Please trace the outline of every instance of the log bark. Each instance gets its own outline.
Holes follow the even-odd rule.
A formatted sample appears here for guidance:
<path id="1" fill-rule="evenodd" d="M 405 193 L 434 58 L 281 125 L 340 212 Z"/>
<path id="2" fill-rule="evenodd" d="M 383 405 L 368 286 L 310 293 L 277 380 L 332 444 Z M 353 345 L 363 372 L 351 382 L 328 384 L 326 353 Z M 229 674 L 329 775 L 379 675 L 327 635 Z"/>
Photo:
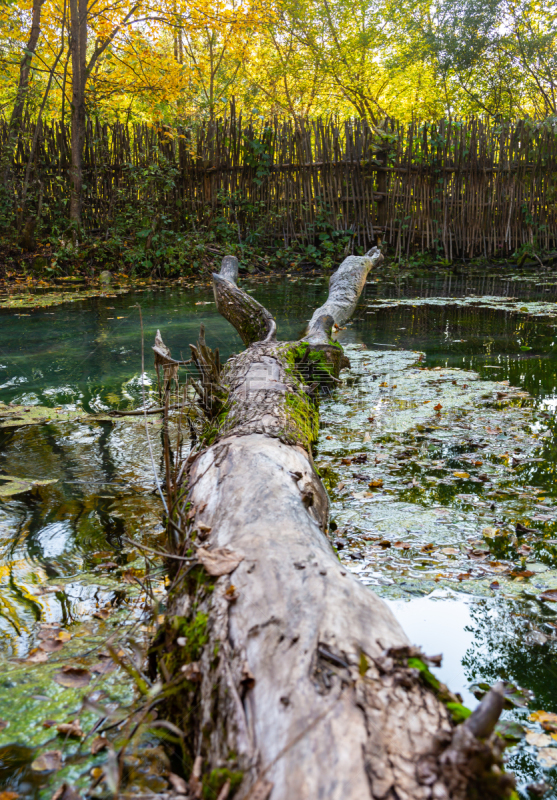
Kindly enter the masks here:
<path id="1" fill-rule="evenodd" d="M 174 687 L 165 709 L 166 717 L 184 731 L 192 796 L 270 800 L 462 800 L 467 797 L 511 797 L 513 779 L 501 770 L 502 741 L 491 731 L 500 709 L 499 695 L 486 697 L 487 709 L 458 726 L 452 718 L 461 708 L 458 698 L 430 675 L 427 658 L 412 646 L 388 607 L 339 562 L 328 536 L 328 497 L 313 463 L 311 451 L 318 434 L 318 393 L 311 382 L 335 381 L 342 365 L 342 349 L 327 337 L 332 320 L 341 324 L 352 314 L 370 268 L 382 258 L 376 249 L 364 257 L 348 257 L 331 280 L 329 300 L 313 316 L 306 339 L 296 343 L 275 342 L 269 335 L 268 314 L 236 285 L 236 273 L 229 266 L 213 279 L 218 309 L 241 330 L 249 313 L 248 349 L 217 369 L 218 358 L 198 360 L 205 387 L 218 383 L 219 401 L 213 409 L 204 401 L 210 420 L 198 451 L 189 455 L 183 483 L 169 505 L 175 551 L 193 562 L 174 561 L 167 616 L 150 651 L 151 668 Z M 265 341 L 252 341 L 256 329 Z"/>

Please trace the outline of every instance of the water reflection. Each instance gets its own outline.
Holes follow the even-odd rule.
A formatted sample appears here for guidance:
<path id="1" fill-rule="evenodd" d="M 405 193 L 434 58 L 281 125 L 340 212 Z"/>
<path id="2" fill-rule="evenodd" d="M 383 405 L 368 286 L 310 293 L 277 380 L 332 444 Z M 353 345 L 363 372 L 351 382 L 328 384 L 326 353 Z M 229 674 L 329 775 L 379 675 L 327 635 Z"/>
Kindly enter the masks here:
<path id="1" fill-rule="evenodd" d="M 369 532 L 380 536 L 400 523 L 400 537 L 427 545 L 430 534 L 412 523 L 415 505 L 431 507 L 431 534 L 439 544 L 468 546 L 479 534 L 478 524 L 514 525 L 527 513 L 538 514 L 527 521 L 546 537 L 557 529 L 552 500 L 555 495 L 557 376 L 553 324 L 502 310 L 448 305 L 368 309 L 373 297 L 483 293 L 552 298 L 556 288 L 485 279 L 444 279 L 403 284 L 394 280 L 369 285 L 354 321 L 338 334 L 341 342 L 364 343 L 377 352 L 424 350 L 427 365 L 477 371 L 484 380 L 506 381 L 531 393 L 545 420 L 530 432 L 538 438 L 535 459 L 512 426 L 478 435 L 467 431 L 465 418 L 459 420 L 465 445 L 446 441 L 435 431 L 413 432 L 413 442 L 402 437 L 396 444 L 402 453 L 410 446 L 428 453 L 429 490 L 418 487 L 422 467 L 409 458 L 396 464 L 393 471 L 402 488 L 398 506 L 388 497 L 369 505 Z M 0 646 L 7 656 L 24 656 L 33 642 L 37 620 L 73 623 L 115 598 L 133 554 L 125 539 L 154 544 L 161 539 L 160 509 L 142 422 L 95 422 L 87 421 L 0 430 L 0 469 L 4 475 L 58 480 L 55 484 L 12 498 L 0 506 Z M 141 302 L 147 348 L 159 327 L 175 356 L 188 357 L 187 344 L 196 340 L 200 323 L 205 324 L 209 345 L 220 348 L 223 359 L 242 347 L 239 337 L 214 310 L 210 286 L 185 292 L 180 289 L 103 298 L 21 318 L 0 311 L 0 400 L 98 411 L 136 406 L 141 401 L 142 381 L 152 392 L 154 377 L 149 354 L 143 381 L 137 303 Z M 422 580 L 430 596 L 390 600 L 407 633 L 429 653 L 445 652 L 441 676 L 471 704 L 475 702 L 467 689 L 469 682 L 506 677 L 535 691 L 538 707 L 557 712 L 557 672 L 554 665 L 556 615 L 551 604 L 509 596 L 479 598 L 438 589 L 434 575 L 454 557 L 423 554 L 419 575 L 408 573 L 409 592 L 415 590 L 414 578 Z M 311 312 L 326 296 L 326 282 L 285 280 L 253 287 L 253 295 L 277 315 L 280 338 L 297 338 Z M 509 463 L 506 490 L 494 461 L 481 467 L 490 474 L 480 489 L 474 472 L 466 491 L 441 475 L 464 468 L 461 459 L 481 452 L 495 440 L 517 463 Z M 512 756 L 523 780 L 541 777 L 541 770 L 528 748 Z M 532 563 L 555 565 L 555 546 L 533 544 Z M 392 581 L 386 568 L 378 566 L 366 576 L 380 589 Z M 159 433 L 153 429 L 152 439 L 159 476 L 163 474 Z M 399 416 L 416 414 L 409 395 L 396 411 Z M 510 495 L 488 496 L 490 482 Z M 527 488 L 528 497 L 511 493 L 517 485 Z"/>

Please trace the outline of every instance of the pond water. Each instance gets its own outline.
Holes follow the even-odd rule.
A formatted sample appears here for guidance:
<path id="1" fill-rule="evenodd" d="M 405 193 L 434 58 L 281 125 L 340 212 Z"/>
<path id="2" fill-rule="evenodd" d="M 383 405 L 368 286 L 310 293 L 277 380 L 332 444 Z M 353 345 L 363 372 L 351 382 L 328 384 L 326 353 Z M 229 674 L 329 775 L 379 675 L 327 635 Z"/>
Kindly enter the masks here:
<path id="1" fill-rule="evenodd" d="M 478 703 L 469 685 L 504 678 L 534 693 L 528 705 L 504 712 L 534 733 L 543 733 L 531 711 L 557 712 L 557 532 L 556 435 L 554 414 L 557 402 L 556 284 L 551 281 L 513 281 L 482 277 L 406 281 L 371 278 L 352 322 L 336 334 L 352 361 L 340 388 L 322 402 L 322 429 L 315 460 L 331 496 L 336 548 L 345 564 L 388 601 L 411 639 L 429 654 L 443 652 L 444 662 L 437 675 L 471 707 Z M 112 421 L 105 412 L 140 406 L 144 390 L 154 399 L 155 383 L 150 347 L 159 328 L 174 357 L 185 357 L 204 323 L 208 342 L 225 358 L 243 347 L 235 331 L 216 313 L 210 285 L 145 289 L 34 309 L 0 311 L 0 401 L 18 408 L 0 406 L 0 788 L 31 797 L 47 796 L 64 778 L 84 787 L 107 754 L 89 755 L 90 744 L 56 736 L 54 725 L 79 715 L 84 732 L 130 703 L 134 687 L 108 666 L 106 647 L 124 630 L 130 648 L 151 633 L 144 614 L 144 581 L 149 573 L 152 606 L 164 599 L 164 576 L 157 560 L 146 559 L 142 547 L 162 548 L 161 509 L 151 462 L 162 476 L 160 425 L 153 418 L 148 441 L 142 421 L 132 417 Z M 294 277 L 245 285 L 276 316 L 280 339 L 297 339 L 313 309 L 327 296 L 326 280 Z M 531 737 L 510 751 L 509 766 L 516 771 L 522 796 L 530 782 L 547 781 L 550 797 L 557 797 L 557 746 L 533 747 Z M 41 751 L 62 750 L 64 767 L 55 773 L 30 768 Z M 160 788 L 165 782 L 152 770 L 143 775 L 143 785 Z M 145 373 L 142 381 L 140 308 L 145 340 Z M 81 707 L 85 684 L 90 706 Z M 69 674 L 67 665 L 88 675 Z"/>

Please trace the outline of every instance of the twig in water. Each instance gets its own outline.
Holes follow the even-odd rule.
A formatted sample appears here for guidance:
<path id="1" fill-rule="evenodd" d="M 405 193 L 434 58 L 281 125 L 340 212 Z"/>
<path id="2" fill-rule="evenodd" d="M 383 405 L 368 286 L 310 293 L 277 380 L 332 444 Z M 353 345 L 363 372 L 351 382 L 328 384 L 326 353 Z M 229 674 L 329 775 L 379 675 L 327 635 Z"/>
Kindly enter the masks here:
<path id="1" fill-rule="evenodd" d="M 139 549 L 143 549 L 149 551 L 158 555 L 162 557 L 168 558 L 172 558 L 177 560 L 190 562 L 196 559 L 193 557 L 184 557 L 161 551 L 155 549 L 142 544 L 139 544 L 130 539 L 126 537 L 122 536 L 122 540 L 126 541 Z"/>
<path id="2" fill-rule="evenodd" d="M 144 351 L 144 333 L 141 306 L 138 303 L 141 331 L 141 353 L 142 373 L 141 378 L 142 396 L 145 421 L 145 429 L 155 481 L 165 511 L 168 516 L 168 508 L 160 486 L 155 465 L 151 442 L 149 432 L 147 425 L 145 403 L 145 391 L 144 376 L 145 372 Z"/>

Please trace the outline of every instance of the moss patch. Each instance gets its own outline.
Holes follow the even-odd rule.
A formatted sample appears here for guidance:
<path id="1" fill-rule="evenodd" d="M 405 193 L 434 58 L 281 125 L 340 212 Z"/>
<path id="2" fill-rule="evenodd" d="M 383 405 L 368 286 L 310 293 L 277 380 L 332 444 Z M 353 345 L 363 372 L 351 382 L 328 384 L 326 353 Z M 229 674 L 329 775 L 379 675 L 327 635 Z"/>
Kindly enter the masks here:
<path id="1" fill-rule="evenodd" d="M 219 793 L 226 782 L 230 781 L 230 791 L 228 797 L 233 797 L 240 785 L 243 779 L 243 772 L 239 771 L 235 771 L 225 768 L 219 768 L 213 770 L 210 774 L 203 779 L 203 787 L 202 794 L 203 800 L 217 800 Z"/>

